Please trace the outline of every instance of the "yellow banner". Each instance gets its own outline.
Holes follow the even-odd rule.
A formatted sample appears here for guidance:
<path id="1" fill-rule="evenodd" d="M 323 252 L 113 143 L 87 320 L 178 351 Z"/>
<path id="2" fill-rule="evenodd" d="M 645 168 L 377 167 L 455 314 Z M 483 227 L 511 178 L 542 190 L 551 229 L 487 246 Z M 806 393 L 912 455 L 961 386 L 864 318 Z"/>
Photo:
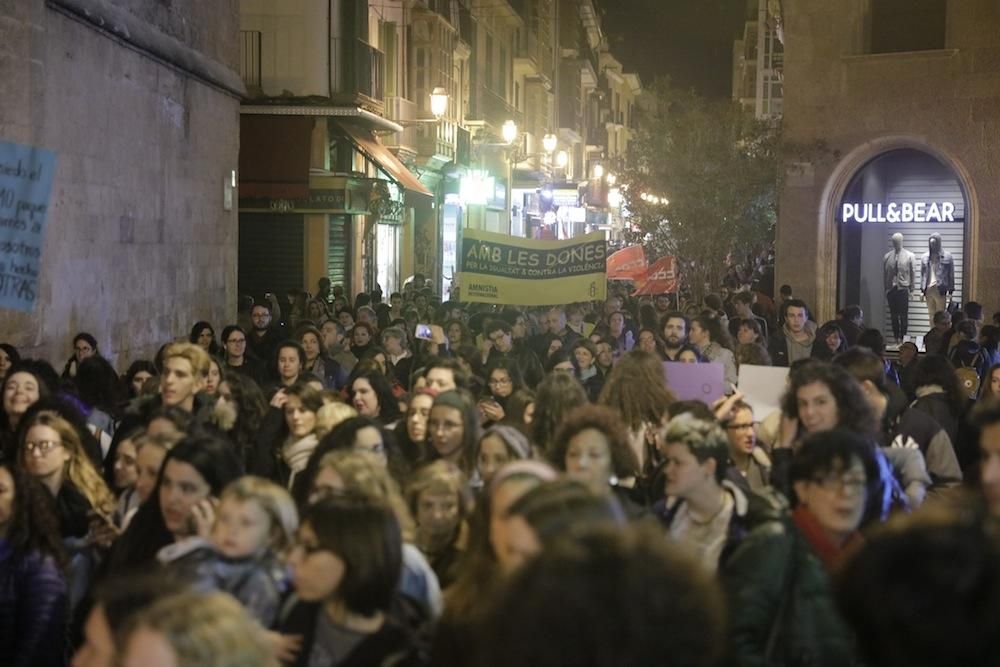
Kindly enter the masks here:
<path id="1" fill-rule="evenodd" d="M 527 239 L 477 230 L 463 229 L 462 234 L 459 277 L 460 297 L 461 301 L 513 305 L 535 306 L 569 304 L 575 302 L 605 299 L 607 246 L 604 233 L 598 232 L 568 240 L 550 241 Z"/>

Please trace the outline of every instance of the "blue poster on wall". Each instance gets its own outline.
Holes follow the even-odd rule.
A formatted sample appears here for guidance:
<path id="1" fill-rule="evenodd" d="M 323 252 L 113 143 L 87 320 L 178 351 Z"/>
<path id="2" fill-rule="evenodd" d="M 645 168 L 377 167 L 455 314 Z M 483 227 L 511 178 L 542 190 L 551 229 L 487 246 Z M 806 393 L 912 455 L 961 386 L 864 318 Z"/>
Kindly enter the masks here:
<path id="1" fill-rule="evenodd" d="M 0 308 L 31 312 L 35 306 L 49 203 L 57 155 L 51 151 L 35 147 L 0 141 Z"/>

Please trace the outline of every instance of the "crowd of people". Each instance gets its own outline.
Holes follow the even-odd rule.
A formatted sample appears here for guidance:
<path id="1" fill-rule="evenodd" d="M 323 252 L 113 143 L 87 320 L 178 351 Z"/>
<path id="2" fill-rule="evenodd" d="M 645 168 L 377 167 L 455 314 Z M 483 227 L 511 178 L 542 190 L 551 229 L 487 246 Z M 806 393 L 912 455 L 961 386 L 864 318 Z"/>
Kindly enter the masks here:
<path id="1" fill-rule="evenodd" d="M 613 290 L 605 301 L 539 308 L 439 302 L 419 274 L 400 293 L 347 295 L 324 278 L 315 296 L 295 290 L 257 302 L 242 297 L 236 322 L 220 328 L 198 321 L 187 336 L 118 372 L 90 333 L 78 333 L 62 370 L 0 343 L 0 663 L 13 666 L 418 665 L 987 665 L 997 661 L 993 631 L 1000 623 L 1000 373 L 997 323 L 984 325 L 979 304 L 936 317 L 923 354 L 907 343 L 889 360 L 880 331 L 866 328 L 856 306 L 820 326 L 786 285 L 777 298 L 737 286 L 682 305 L 671 295 L 638 298 Z M 718 362 L 734 386 L 740 364 L 789 366 L 781 409 L 760 415 L 737 389 L 713 405 L 676 399 L 665 381 L 669 362 Z"/>

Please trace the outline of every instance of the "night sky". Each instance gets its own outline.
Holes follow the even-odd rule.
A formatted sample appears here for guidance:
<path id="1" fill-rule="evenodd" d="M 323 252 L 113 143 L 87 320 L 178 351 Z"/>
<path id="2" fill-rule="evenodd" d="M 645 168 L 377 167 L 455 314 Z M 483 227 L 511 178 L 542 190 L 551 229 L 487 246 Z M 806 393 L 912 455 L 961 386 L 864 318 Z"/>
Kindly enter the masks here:
<path id="1" fill-rule="evenodd" d="M 747 0 L 594 0 L 605 12 L 603 25 L 613 52 L 623 63 L 627 71 L 638 71 L 645 85 L 651 82 L 656 76 L 669 75 L 676 86 L 693 88 L 701 94 L 712 97 L 728 97 L 731 93 L 732 42 L 742 31 Z"/>

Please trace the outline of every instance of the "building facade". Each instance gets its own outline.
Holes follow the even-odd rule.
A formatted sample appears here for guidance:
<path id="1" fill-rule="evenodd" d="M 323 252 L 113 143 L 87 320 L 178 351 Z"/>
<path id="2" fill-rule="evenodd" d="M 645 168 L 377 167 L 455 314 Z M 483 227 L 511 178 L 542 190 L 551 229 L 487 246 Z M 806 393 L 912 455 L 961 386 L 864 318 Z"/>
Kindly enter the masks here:
<path id="1" fill-rule="evenodd" d="M 101 352 L 121 370 L 134 359 L 152 357 L 163 342 L 186 336 L 197 320 L 234 321 L 236 306 L 236 209 L 231 200 L 238 157 L 239 98 L 244 92 L 238 73 L 237 12 L 234 3 L 204 3 L 197 0 L 112 2 L 105 0 L 35 0 L 5 3 L 0 35 L 5 57 L 0 58 L 0 140 L 46 148 L 57 155 L 35 310 L 30 313 L 0 311 L 1 337 L 21 350 L 22 356 L 60 360 L 72 354 L 71 338 L 81 330 L 96 336 Z"/>
<path id="2" fill-rule="evenodd" d="M 996 156 L 1000 150 L 1000 7 L 988 0 L 921 0 L 869 2 L 857 0 L 835 0 L 819 4 L 785 3 L 783 19 L 785 50 L 783 114 L 787 161 L 776 239 L 776 282 L 787 283 L 813 306 L 820 321 L 833 317 L 838 306 L 861 304 L 869 324 L 881 328 L 892 341 L 886 279 L 893 254 L 890 235 L 901 232 L 904 246 L 917 256 L 916 288 L 942 277 L 919 267 L 933 233 L 940 234 L 942 250 L 951 254 L 955 268 L 944 297 L 959 302 L 977 300 L 994 309 L 1000 301 L 1000 194 L 996 187 Z M 927 331 L 930 313 L 921 295 L 909 295 L 909 337 L 914 340 Z"/>

